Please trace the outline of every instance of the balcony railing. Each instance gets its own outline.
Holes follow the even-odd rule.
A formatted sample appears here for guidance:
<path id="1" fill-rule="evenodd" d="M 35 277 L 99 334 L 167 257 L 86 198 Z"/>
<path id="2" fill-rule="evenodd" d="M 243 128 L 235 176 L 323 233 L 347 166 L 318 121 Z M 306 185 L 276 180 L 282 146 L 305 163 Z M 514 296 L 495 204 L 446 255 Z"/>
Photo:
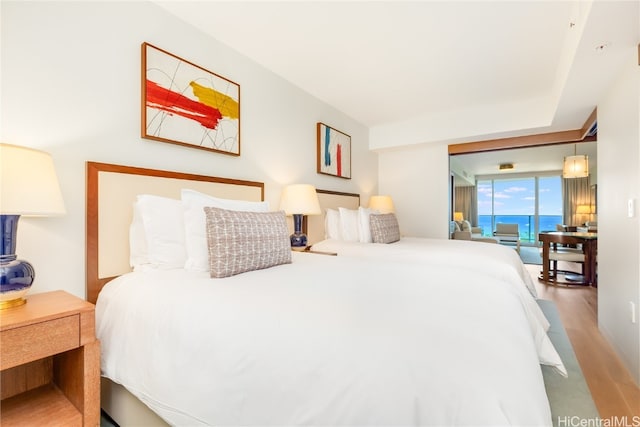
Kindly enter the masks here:
<path id="1" fill-rule="evenodd" d="M 492 236 L 496 223 L 503 223 L 518 224 L 521 243 L 537 243 L 537 234 L 541 231 L 556 231 L 556 225 L 562 223 L 562 215 L 538 215 L 538 226 L 536 230 L 536 215 L 479 215 L 478 222 L 478 226 L 482 228 L 482 232 L 483 236 Z"/>

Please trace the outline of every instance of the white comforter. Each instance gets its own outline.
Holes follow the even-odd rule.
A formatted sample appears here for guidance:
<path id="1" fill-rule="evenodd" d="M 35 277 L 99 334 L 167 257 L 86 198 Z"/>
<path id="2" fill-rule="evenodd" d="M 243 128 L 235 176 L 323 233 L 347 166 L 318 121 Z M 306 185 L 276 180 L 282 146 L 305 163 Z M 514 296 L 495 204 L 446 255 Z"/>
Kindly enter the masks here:
<path id="1" fill-rule="evenodd" d="M 539 363 L 539 339 L 522 297 L 511 284 L 485 275 L 435 266 L 426 269 L 416 264 L 383 264 L 364 259 L 293 253 L 293 263 L 222 279 L 210 279 L 207 274 L 176 270 L 129 273 L 109 283 L 100 294 L 96 309 L 98 338 L 102 341 L 102 375 L 122 384 L 172 425 L 321 425 L 325 426 L 486 425 L 552 425 Z M 558 357 L 557 366 L 564 369 Z"/>
<path id="2" fill-rule="evenodd" d="M 385 244 L 351 242 L 334 239 L 329 239 L 313 244 L 313 249 L 319 251 L 335 252 L 343 256 L 358 256 L 379 258 L 389 260 L 412 262 L 417 261 L 424 265 L 442 265 L 449 266 L 457 270 L 462 269 L 481 272 L 505 280 L 526 286 L 532 296 L 537 297 L 537 291 L 531 278 L 520 258 L 513 248 L 500 245 L 460 240 L 454 240 L 408 237 L 402 237 L 397 243 Z"/>
<path id="3" fill-rule="evenodd" d="M 486 275 L 512 284 L 521 295 L 522 301 L 531 323 L 538 347 L 541 364 L 555 365 L 557 354 L 546 334 L 550 325 L 543 312 L 534 300 L 525 295 L 527 291 L 533 298 L 537 298 L 537 292 L 534 283 L 517 253 L 511 248 L 500 245 L 458 240 L 452 240 L 406 237 L 402 237 L 397 243 L 384 244 L 352 242 L 334 239 L 327 239 L 313 245 L 315 251 L 333 252 L 343 256 L 366 258 L 379 261 L 401 263 L 418 263 L 426 272 L 435 266 L 451 268 L 451 275 L 456 275 L 463 271 Z M 559 369 L 560 373 L 566 376 L 566 371 Z"/>

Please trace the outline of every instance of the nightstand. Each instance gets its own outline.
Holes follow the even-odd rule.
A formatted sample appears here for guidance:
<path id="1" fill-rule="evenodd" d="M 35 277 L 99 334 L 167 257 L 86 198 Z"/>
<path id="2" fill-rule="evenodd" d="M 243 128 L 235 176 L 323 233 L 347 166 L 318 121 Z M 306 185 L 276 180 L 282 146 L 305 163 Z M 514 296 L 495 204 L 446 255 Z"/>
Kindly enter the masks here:
<path id="1" fill-rule="evenodd" d="M 98 426 L 100 421 L 100 347 L 95 335 L 95 308 L 93 304 L 61 291 L 29 295 L 26 304 L 0 311 L 0 359 L 1 381 L 0 424 L 4 427 L 19 425 L 33 425 Z"/>

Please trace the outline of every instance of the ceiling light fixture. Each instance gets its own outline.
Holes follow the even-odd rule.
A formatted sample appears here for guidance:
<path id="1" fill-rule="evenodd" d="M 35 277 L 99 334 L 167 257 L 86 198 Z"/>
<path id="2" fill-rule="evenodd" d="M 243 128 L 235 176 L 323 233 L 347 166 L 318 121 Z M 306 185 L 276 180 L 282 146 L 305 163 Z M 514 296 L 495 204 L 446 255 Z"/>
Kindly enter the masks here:
<path id="1" fill-rule="evenodd" d="M 577 155 L 577 144 L 574 144 L 574 156 L 564 156 L 563 173 L 563 178 L 579 178 L 588 177 L 589 173 L 588 160 L 588 156 L 584 155 Z"/>
<path id="2" fill-rule="evenodd" d="M 514 169 L 514 164 L 512 163 L 501 163 L 503 164 L 499 164 L 499 170 L 502 171 L 506 170 L 510 170 Z"/>

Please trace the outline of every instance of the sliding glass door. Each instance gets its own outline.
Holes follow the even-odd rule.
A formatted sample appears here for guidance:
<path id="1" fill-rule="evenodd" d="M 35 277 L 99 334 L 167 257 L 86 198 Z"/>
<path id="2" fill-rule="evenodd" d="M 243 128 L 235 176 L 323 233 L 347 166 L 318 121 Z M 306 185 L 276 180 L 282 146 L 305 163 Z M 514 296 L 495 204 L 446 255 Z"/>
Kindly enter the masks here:
<path id="1" fill-rule="evenodd" d="M 560 176 L 532 176 L 507 179 L 486 179 L 477 181 L 477 187 L 478 225 L 483 229 L 483 235 L 489 236 L 494 232 L 496 223 L 505 223 L 518 224 L 521 243 L 526 244 L 536 244 L 538 231 L 555 230 L 557 224 L 562 223 L 562 192 Z"/>

